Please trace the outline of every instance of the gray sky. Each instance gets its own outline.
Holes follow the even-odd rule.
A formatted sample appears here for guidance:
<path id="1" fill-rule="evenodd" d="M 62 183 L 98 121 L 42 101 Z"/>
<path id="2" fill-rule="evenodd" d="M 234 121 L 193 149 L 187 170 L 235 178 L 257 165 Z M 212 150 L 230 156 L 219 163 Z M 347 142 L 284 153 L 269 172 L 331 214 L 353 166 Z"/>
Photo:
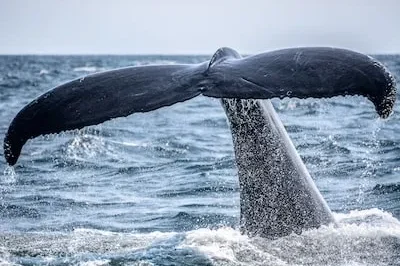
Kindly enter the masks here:
<path id="1" fill-rule="evenodd" d="M 335 0 L 278 0 L 274 1 L 198 0 L 130 0 L 0 0 L 0 54 L 36 53 L 45 54 L 139 54 L 143 53 L 182 54 L 196 53 L 211 54 L 220 46 L 229 46 L 243 53 L 253 53 L 292 46 L 338 46 L 368 53 L 400 53 L 400 0 Z"/>

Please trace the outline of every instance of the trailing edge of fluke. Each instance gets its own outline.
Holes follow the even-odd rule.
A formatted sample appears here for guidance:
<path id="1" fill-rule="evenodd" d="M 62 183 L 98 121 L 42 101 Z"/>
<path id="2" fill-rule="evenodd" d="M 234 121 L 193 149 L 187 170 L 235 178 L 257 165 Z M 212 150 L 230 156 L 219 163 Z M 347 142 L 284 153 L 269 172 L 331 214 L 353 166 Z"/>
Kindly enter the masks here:
<path id="1" fill-rule="evenodd" d="M 309 97 L 320 98 L 342 95 L 359 95 L 367 97 L 375 106 L 377 113 L 383 118 L 388 117 L 392 111 L 396 96 L 395 82 L 393 76 L 378 62 L 366 55 L 345 49 L 318 47 L 312 48 L 296 48 L 279 50 L 236 59 L 237 52 L 229 48 L 219 48 L 210 61 L 191 65 L 158 65 L 129 67 L 93 74 L 65 83 L 43 94 L 24 107 L 12 121 L 4 140 L 4 152 L 7 163 L 12 166 L 17 162 L 22 148 L 27 140 L 42 135 L 76 129 L 98 124 L 113 118 L 127 116 L 136 112 L 146 112 L 187 100 L 200 95 L 219 98 L 265 99 L 290 97 L 305 98 Z"/>

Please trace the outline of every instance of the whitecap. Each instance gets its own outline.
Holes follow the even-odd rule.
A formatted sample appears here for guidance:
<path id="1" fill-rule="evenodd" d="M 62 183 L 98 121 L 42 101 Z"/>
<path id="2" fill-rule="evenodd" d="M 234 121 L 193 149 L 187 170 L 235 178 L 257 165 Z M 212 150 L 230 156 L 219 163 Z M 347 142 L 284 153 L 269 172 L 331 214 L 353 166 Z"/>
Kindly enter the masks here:
<path id="1" fill-rule="evenodd" d="M 399 262 L 400 222 L 389 213 L 376 209 L 371 209 L 342 214 L 334 214 L 338 221 L 337 225 L 325 226 L 304 232 L 300 235 L 294 234 L 273 240 L 256 237 L 252 238 L 241 234 L 239 230 L 228 227 L 223 227 L 216 229 L 205 228 L 184 232 L 152 232 L 148 233 L 126 232 L 111 232 L 103 230 L 82 228 L 67 232 L 44 232 L 15 234 L 11 233 L 0 233 L 0 253 L 6 262 L 13 261 L 13 256 L 20 254 L 30 257 L 40 263 L 49 260 L 58 261 L 63 258 L 68 258 L 70 264 L 87 265 L 106 265 L 117 263 L 121 258 L 125 261 L 134 262 L 134 265 L 149 265 L 171 259 L 177 262 L 184 262 L 190 266 L 200 261 L 204 264 L 223 265 L 275 265 L 295 266 L 306 265 L 340 265 L 344 266 L 357 265 L 395 265 Z"/>
<path id="2" fill-rule="evenodd" d="M 73 68 L 73 71 L 76 72 L 97 72 L 105 70 L 103 69 L 105 68 L 100 68 L 93 66 L 83 66 L 81 67 L 77 67 Z"/>
<path id="3" fill-rule="evenodd" d="M 39 75 L 41 76 L 49 74 L 49 71 L 45 69 L 41 69 L 43 70 L 40 70 Z"/>
<path id="4" fill-rule="evenodd" d="M 202 229 L 188 232 L 184 241 L 180 247 L 197 249 L 208 257 L 217 265 L 349 265 L 389 265 L 400 261 L 398 246 L 400 239 L 400 222 L 389 213 L 376 209 L 353 211 L 348 214 L 335 214 L 338 221 L 338 225 L 325 226 L 304 232 L 300 235 L 294 234 L 274 240 L 270 240 L 262 238 L 249 238 L 230 228 L 221 228 L 216 230 Z"/>
<path id="5" fill-rule="evenodd" d="M 159 59 L 161 60 L 147 60 L 139 61 L 135 62 L 135 66 L 153 65 L 172 65 L 176 64 L 176 61 L 170 60 L 165 60 Z"/>
<path id="6" fill-rule="evenodd" d="M 13 184 L 17 181 L 16 180 L 17 175 L 13 166 L 11 166 L 7 165 L 4 170 L 3 173 L 3 174 L 0 179 L 1 184 L 2 183 L 9 184 Z"/>
<path id="7" fill-rule="evenodd" d="M 112 152 L 108 152 L 109 147 L 106 143 L 105 139 L 101 137 L 85 134 L 81 134 L 74 137 L 67 145 L 65 150 L 67 158 L 78 161 L 83 160 L 94 158 L 104 154 L 112 154 Z"/>

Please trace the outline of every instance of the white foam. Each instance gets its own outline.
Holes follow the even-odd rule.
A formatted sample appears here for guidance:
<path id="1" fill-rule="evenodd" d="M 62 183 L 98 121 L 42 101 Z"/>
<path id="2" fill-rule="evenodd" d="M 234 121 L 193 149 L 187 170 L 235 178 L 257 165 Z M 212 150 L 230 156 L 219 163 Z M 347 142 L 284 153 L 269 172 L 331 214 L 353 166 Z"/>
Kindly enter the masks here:
<path id="1" fill-rule="evenodd" d="M 105 70 L 103 69 L 105 68 L 100 68 L 92 66 L 84 66 L 80 67 L 77 67 L 72 70 L 75 72 L 97 72 Z"/>
<path id="2" fill-rule="evenodd" d="M 45 69 L 41 69 L 43 70 L 40 70 L 39 74 L 40 76 L 44 75 L 49 74 L 49 71 Z"/>
<path id="3" fill-rule="evenodd" d="M 79 228 L 74 230 L 72 234 L 68 238 L 69 245 L 68 249 L 70 253 L 87 252 L 89 247 L 90 252 L 98 252 L 99 247 L 104 252 L 116 251 L 120 252 L 125 251 L 132 251 L 145 248 L 152 244 L 155 241 L 166 240 L 176 235 L 176 232 L 166 233 L 158 232 L 158 231 L 145 234 L 133 233 L 119 233 L 100 230 L 83 228 Z"/>
<path id="4" fill-rule="evenodd" d="M 0 178 L 0 182 L 3 183 L 10 185 L 8 184 L 13 184 L 17 181 L 16 180 L 17 175 L 13 166 L 11 166 L 7 165 L 4 170 L 3 173 L 3 174 Z"/>
<path id="5" fill-rule="evenodd" d="M 172 65 L 176 64 L 176 61 L 168 60 L 163 60 L 159 59 L 161 60 L 154 60 L 146 61 L 146 60 L 135 62 L 135 66 L 153 65 Z"/>
<path id="6" fill-rule="evenodd" d="M 115 254 L 119 257 L 135 253 L 135 265 L 152 265 L 152 260 L 148 258 L 166 258 L 188 254 L 204 261 L 210 261 L 215 265 L 294 265 L 344 265 L 348 266 L 369 265 L 396 265 L 400 260 L 398 245 L 400 241 L 400 222 L 389 213 L 376 209 L 369 210 L 353 211 L 346 214 L 334 214 L 338 221 L 338 226 L 325 226 L 304 232 L 300 235 L 294 234 L 274 240 L 259 238 L 249 238 L 233 228 L 227 227 L 216 229 L 199 229 L 186 232 L 179 232 L 123 233 L 81 228 L 65 233 L 48 233 L 6 234 L 1 236 L 5 241 L 0 244 L 0 253 L 3 265 L 11 265 L 9 257 L 4 254 L 22 254 L 40 256 L 41 261 L 48 259 L 52 260 L 60 254 L 69 257 L 74 261 L 80 261 L 80 265 L 106 265 L 110 263 L 108 256 Z"/>
<path id="7" fill-rule="evenodd" d="M 210 258 L 216 264 L 228 262 L 231 265 L 264 265 L 265 261 L 273 262 L 273 265 L 285 265 L 285 263 L 278 258 L 265 252 L 260 251 L 252 244 L 251 239 L 243 235 L 237 230 L 226 227 L 215 230 L 205 229 L 196 230 L 187 233 L 185 241 L 180 246 L 180 248 L 189 248 L 196 249 L 201 253 Z"/>
<path id="8" fill-rule="evenodd" d="M 116 141 L 110 140 L 110 142 L 121 145 L 125 146 L 134 147 L 147 147 L 148 145 L 149 144 L 145 142 L 133 141 L 125 141 L 119 142 L 121 141 Z"/>
<path id="9" fill-rule="evenodd" d="M 108 260 L 91 260 L 93 261 L 88 261 L 82 262 L 78 265 L 82 266 L 99 266 L 110 265 L 108 264 L 112 261 Z"/>
<path id="10" fill-rule="evenodd" d="M 394 217 L 391 213 L 387 212 L 381 210 L 376 208 L 364 210 L 353 210 L 348 213 L 336 213 L 334 214 L 337 221 L 342 224 L 363 223 L 364 225 L 377 226 L 384 224 L 385 227 L 396 228 L 400 228 L 400 221 Z"/>
<path id="11" fill-rule="evenodd" d="M 261 238 L 249 238 L 230 228 L 221 228 L 217 230 L 202 229 L 188 232 L 184 241 L 179 247 L 193 248 L 204 254 L 217 264 L 242 265 L 386 265 L 396 259 L 397 252 L 393 247 L 395 243 L 400 241 L 400 222 L 389 213 L 376 209 L 360 211 L 353 211 L 348 214 L 335 214 L 339 222 L 338 226 L 322 226 L 321 228 L 307 231 L 300 235 L 295 234 L 275 240 L 269 240 Z"/>
<path id="12" fill-rule="evenodd" d="M 85 159 L 94 158 L 99 155 L 107 152 L 106 144 L 104 138 L 91 135 L 83 134 L 75 136 L 71 143 L 69 143 L 66 149 L 66 154 L 68 158 L 75 160 L 80 160 Z"/>

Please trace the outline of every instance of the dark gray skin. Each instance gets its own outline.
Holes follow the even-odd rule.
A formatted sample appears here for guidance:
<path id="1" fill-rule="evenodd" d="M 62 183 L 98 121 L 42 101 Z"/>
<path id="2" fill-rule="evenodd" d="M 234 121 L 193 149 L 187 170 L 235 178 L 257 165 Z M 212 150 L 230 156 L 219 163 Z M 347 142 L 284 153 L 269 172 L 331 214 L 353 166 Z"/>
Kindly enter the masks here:
<path id="1" fill-rule="evenodd" d="M 4 140 L 4 153 L 8 164 L 13 165 L 17 162 L 22 148 L 26 141 L 41 135 L 76 129 L 98 124 L 110 119 L 129 115 L 136 112 L 146 112 L 187 100 L 200 95 L 222 98 L 222 102 L 230 123 L 239 175 L 241 198 L 241 226 L 246 234 L 275 238 L 333 222 L 332 215 L 291 142 L 280 120 L 269 101 L 251 100 L 245 99 L 265 99 L 291 97 L 305 98 L 310 97 L 318 98 L 345 95 L 362 95 L 372 101 L 378 114 L 385 119 L 391 113 L 395 99 L 395 83 L 393 77 L 382 65 L 366 55 L 343 49 L 327 48 L 299 48 L 280 50 L 247 57 L 242 59 L 237 52 L 229 48 L 221 48 L 214 55 L 210 61 L 195 65 L 150 66 L 125 68 L 94 74 L 66 83 L 47 92 L 23 108 L 12 121 Z"/>
<path id="2" fill-rule="evenodd" d="M 209 62 L 192 65 L 171 65 L 131 67 L 98 73 L 74 80 L 57 87 L 40 96 L 22 109 L 12 121 L 4 140 L 4 153 L 8 164 L 13 165 L 17 162 L 22 148 L 27 140 L 42 135 L 76 129 L 98 124 L 113 118 L 127 116 L 136 112 L 146 112 L 187 100 L 200 95 L 221 98 L 264 99 L 291 97 L 305 98 L 310 97 L 319 98 L 343 95 L 360 95 L 366 97 L 372 101 L 378 114 L 384 118 L 390 114 L 395 100 L 395 82 L 390 73 L 378 62 L 366 55 L 343 49 L 317 47 L 315 48 L 293 48 L 264 53 L 240 59 L 237 52 L 229 48 L 222 48 L 217 51 Z"/>
<path id="3" fill-rule="evenodd" d="M 242 233 L 252 236 L 260 236 L 270 238 L 282 237 L 294 232 L 299 234 L 304 230 L 330 224 L 335 222 L 329 207 L 320 193 L 291 141 L 271 102 L 267 100 L 222 99 L 221 103 L 227 116 L 231 131 L 238 171 L 240 192 L 240 225 Z M 239 54 L 229 54 L 228 56 L 235 58 L 240 58 Z"/>
<path id="4" fill-rule="evenodd" d="M 269 100 L 222 99 L 222 103 L 229 121 L 234 147 L 240 187 L 240 224 L 242 232 L 251 236 L 256 235 L 269 238 L 274 238 L 284 236 L 293 232 L 300 233 L 304 230 L 334 223 L 334 219 L 328 206 L 318 190 L 289 137 L 283 125 Z"/>

